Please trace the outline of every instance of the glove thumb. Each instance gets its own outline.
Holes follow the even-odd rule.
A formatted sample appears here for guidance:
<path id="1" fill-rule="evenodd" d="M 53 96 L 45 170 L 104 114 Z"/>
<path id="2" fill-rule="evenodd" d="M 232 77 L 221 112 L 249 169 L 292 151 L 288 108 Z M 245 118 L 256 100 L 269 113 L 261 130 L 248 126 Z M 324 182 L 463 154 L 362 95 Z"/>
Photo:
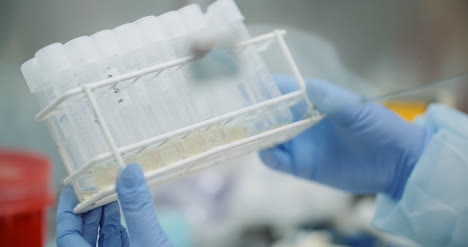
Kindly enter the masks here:
<path id="1" fill-rule="evenodd" d="M 130 240 L 132 246 L 172 246 L 169 242 L 159 223 L 147 183 L 139 164 L 133 163 L 123 169 L 117 180 L 116 188 L 120 204 L 127 224 Z"/>
<path id="2" fill-rule="evenodd" d="M 307 88 L 306 88 L 308 96 L 319 112 L 326 115 L 334 122 L 341 125 L 352 122 L 360 113 L 365 101 L 363 97 L 336 85 L 322 80 L 311 80 L 306 82 Z"/>

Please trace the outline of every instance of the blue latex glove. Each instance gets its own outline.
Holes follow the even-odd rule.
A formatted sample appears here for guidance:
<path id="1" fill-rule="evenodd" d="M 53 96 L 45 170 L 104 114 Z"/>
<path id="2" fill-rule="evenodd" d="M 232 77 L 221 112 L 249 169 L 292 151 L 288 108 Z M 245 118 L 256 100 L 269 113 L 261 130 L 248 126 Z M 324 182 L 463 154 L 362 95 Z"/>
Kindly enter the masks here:
<path id="1" fill-rule="evenodd" d="M 95 246 L 99 235 L 98 245 L 102 247 L 110 246 L 114 247 L 125 246 L 136 246 L 161 246 L 163 247 L 172 246 L 169 242 L 159 223 L 146 181 L 138 164 L 129 164 L 121 173 L 117 181 L 117 192 L 126 221 L 129 235 L 120 222 L 120 211 L 118 203 L 114 202 L 104 206 L 79 215 L 74 214 L 72 210 L 77 205 L 78 201 L 70 185 L 64 188 L 60 196 L 57 212 L 57 246 Z"/>
<path id="2" fill-rule="evenodd" d="M 273 148 L 262 151 L 260 155 L 263 161 L 272 168 L 321 183 L 356 193 L 385 193 L 398 200 L 402 193 L 406 182 L 432 133 L 430 130 L 406 121 L 387 108 L 379 104 L 368 102 L 361 97 L 335 85 L 322 81 L 307 81 L 307 92 L 310 99 L 321 113 L 326 114 L 326 118 L 291 140 Z M 285 92 L 294 90 L 296 84 L 291 77 L 279 76 L 276 80 L 281 90 Z M 299 118 L 302 109 L 295 109 L 292 114 Z"/>

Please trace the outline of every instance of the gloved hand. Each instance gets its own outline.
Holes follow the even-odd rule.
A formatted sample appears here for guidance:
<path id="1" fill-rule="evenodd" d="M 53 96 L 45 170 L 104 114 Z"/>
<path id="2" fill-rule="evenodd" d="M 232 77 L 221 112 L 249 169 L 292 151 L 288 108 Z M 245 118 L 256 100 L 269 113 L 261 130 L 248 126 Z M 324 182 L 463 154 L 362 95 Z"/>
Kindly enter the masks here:
<path id="1" fill-rule="evenodd" d="M 356 193 L 384 193 L 395 199 L 400 198 L 407 180 L 432 134 L 432 131 L 406 121 L 387 108 L 379 104 L 368 102 L 359 96 L 335 85 L 322 81 L 307 81 L 307 93 L 310 99 L 321 113 L 327 115 L 321 121 L 304 132 L 287 142 L 261 152 L 260 156 L 265 163 L 272 168 L 321 183 Z M 281 90 L 286 92 L 294 90 L 296 84 L 291 77 L 283 76 L 278 76 L 276 80 Z M 297 109 L 293 113 L 297 118 L 300 113 Z"/>
<path id="2" fill-rule="evenodd" d="M 98 245 L 115 247 L 124 246 L 142 246 L 160 246 L 164 247 L 171 246 L 157 219 L 154 207 L 147 184 L 140 167 L 136 164 L 130 164 L 122 171 L 117 180 L 117 192 L 126 221 L 129 235 L 120 222 L 120 212 L 118 203 L 114 202 L 80 215 L 74 214 L 72 210 L 77 205 L 78 201 L 70 185 L 64 188 L 60 196 L 57 212 L 57 246 L 96 246 L 96 241 L 99 235 Z"/>

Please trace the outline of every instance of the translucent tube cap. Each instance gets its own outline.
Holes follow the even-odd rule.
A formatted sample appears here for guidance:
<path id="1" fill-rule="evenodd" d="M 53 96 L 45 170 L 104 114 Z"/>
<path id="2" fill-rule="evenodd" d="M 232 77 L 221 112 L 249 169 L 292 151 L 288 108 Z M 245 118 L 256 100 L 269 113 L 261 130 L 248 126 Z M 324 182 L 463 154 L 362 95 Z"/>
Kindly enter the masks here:
<path id="1" fill-rule="evenodd" d="M 218 0 L 213 3 L 207 8 L 207 13 L 213 21 L 221 21 L 229 23 L 240 22 L 244 21 L 244 17 L 238 7 L 234 1 L 235 0 Z"/>
<path id="2" fill-rule="evenodd" d="M 168 38 L 175 38 L 186 35 L 188 32 L 188 30 L 184 23 L 182 15 L 179 12 L 175 11 L 171 11 L 159 16 L 158 18 L 165 32 L 165 34 L 169 36 Z"/>
<path id="3" fill-rule="evenodd" d="M 134 23 L 128 23 L 117 27 L 112 31 L 116 34 L 117 42 L 121 50 L 125 52 L 128 51 L 143 47 L 143 43 L 141 39 L 140 34 L 137 29 Z"/>
<path id="4" fill-rule="evenodd" d="M 193 33 L 199 31 L 207 26 L 206 19 L 200 7 L 196 4 L 190 4 L 178 10 L 182 17 L 183 22 L 188 30 L 189 32 Z"/>
<path id="5" fill-rule="evenodd" d="M 40 68 L 38 63 L 36 59 L 32 58 L 24 63 L 21 67 L 21 70 L 24 77 L 31 93 L 33 93 L 37 92 L 41 90 L 43 86 L 43 82 L 40 78 Z"/>
<path id="6" fill-rule="evenodd" d="M 98 62 L 99 57 L 97 52 L 96 46 L 91 38 L 87 36 L 81 36 L 83 37 L 76 38 L 66 43 L 64 47 L 70 59 L 73 64 L 94 63 Z"/>
<path id="7" fill-rule="evenodd" d="M 153 16 L 147 16 L 134 22 L 142 38 L 144 44 L 145 43 L 150 43 L 159 41 L 164 40 L 163 31 L 161 25 L 158 20 L 157 17 Z"/>
<path id="8" fill-rule="evenodd" d="M 46 79 L 64 70 L 70 69 L 71 65 L 66 53 L 65 49 L 61 43 L 54 43 L 43 48 L 36 52 L 35 56 L 39 65 L 41 68 L 43 76 Z"/>
<path id="9" fill-rule="evenodd" d="M 145 22 L 149 20 L 155 19 L 156 17 L 152 15 L 148 16 L 146 16 L 139 19 L 133 22 L 135 24 L 142 23 L 140 22 Z"/>
<path id="10" fill-rule="evenodd" d="M 114 33 L 110 30 L 104 30 L 91 35 L 91 38 L 96 45 L 97 50 L 99 55 L 106 58 L 119 56 L 118 55 L 120 50 L 117 43 L 117 39 Z"/>

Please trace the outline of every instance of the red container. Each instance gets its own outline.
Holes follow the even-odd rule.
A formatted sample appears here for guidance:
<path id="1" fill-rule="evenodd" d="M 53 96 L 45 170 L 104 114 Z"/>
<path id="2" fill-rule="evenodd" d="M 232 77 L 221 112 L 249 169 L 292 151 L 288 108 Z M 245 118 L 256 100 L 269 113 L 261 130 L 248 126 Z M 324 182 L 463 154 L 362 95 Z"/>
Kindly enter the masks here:
<path id="1" fill-rule="evenodd" d="M 0 150 L 0 247 L 13 247 L 26 246 L 30 247 L 43 246 L 45 242 L 46 232 L 46 210 L 52 199 L 49 183 L 50 173 L 50 167 L 48 159 L 40 155 L 36 154 L 7 150 Z"/>

